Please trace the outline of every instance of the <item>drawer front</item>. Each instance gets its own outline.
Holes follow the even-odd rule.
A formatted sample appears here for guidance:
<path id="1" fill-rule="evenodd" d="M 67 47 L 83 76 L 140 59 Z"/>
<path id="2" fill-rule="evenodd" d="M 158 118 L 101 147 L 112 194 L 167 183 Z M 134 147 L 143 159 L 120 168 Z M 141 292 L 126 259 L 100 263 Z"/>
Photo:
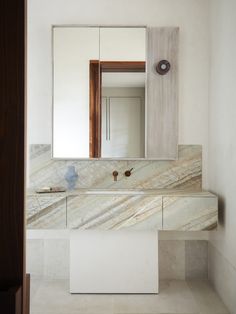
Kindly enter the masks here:
<path id="1" fill-rule="evenodd" d="M 169 230 L 192 231 L 209 230 L 213 229 L 217 226 L 218 216 L 218 201 L 216 197 L 177 197 L 167 196 L 163 198 L 163 230 Z"/>
<path id="2" fill-rule="evenodd" d="M 56 196 L 52 195 L 46 196 L 39 195 L 39 196 L 36 195 L 32 196 L 27 196 L 27 208 L 26 212 L 27 218 L 27 229 L 62 229 L 66 228 L 66 197 Z"/>
<path id="3" fill-rule="evenodd" d="M 68 228 L 81 229 L 90 229 L 113 230 L 125 229 L 144 230 L 158 230 L 162 229 L 162 196 L 147 196 L 137 195 L 133 196 L 127 195 L 80 195 L 78 196 L 69 196 L 67 202 L 67 218 Z"/>

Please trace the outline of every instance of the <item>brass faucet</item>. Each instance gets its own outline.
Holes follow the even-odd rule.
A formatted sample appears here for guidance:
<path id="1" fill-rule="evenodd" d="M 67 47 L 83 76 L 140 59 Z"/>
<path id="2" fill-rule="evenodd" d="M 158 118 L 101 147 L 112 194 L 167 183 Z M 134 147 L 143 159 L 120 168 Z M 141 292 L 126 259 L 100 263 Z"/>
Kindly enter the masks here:
<path id="1" fill-rule="evenodd" d="M 131 173 L 133 169 L 132 167 L 130 170 L 126 170 L 124 174 L 126 177 L 132 176 L 131 175 Z"/>
<path id="2" fill-rule="evenodd" d="M 117 181 L 118 173 L 119 172 L 115 170 L 115 172 L 114 170 L 112 174 L 114 178 L 114 181 Z"/>

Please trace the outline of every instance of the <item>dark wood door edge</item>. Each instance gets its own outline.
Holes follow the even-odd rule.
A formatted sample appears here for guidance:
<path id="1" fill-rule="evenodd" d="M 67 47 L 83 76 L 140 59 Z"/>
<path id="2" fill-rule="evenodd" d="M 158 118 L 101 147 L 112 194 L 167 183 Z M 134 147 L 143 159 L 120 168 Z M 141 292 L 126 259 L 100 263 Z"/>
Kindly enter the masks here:
<path id="1" fill-rule="evenodd" d="M 89 158 L 97 158 L 101 157 L 101 112 L 100 91 L 101 87 L 100 78 L 100 69 L 98 60 L 90 60 L 89 75 L 89 101 L 90 105 L 89 106 Z"/>
<path id="2" fill-rule="evenodd" d="M 101 72 L 145 72 L 145 61 L 100 61 L 100 64 Z"/>
<path id="3" fill-rule="evenodd" d="M 0 290 L 0 313 L 9 314 L 21 314 L 22 312 L 22 286 L 15 286 L 10 288 L 6 290 Z"/>
<path id="4" fill-rule="evenodd" d="M 30 314 L 30 274 L 26 274 L 26 278 L 25 293 L 25 313 L 23 314 Z"/>

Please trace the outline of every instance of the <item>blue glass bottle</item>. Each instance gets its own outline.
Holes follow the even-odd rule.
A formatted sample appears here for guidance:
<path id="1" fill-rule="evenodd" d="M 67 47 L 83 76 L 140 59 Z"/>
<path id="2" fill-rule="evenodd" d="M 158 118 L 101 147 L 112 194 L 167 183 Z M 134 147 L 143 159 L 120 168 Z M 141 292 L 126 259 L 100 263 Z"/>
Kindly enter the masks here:
<path id="1" fill-rule="evenodd" d="M 68 190 L 73 190 L 75 188 L 77 180 L 78 180 L 78 175 L 75 169 L 75 166 L 71 165 L 69 166 L 68 167 L 64 177 L 67 182 L 68 186 Z"/>

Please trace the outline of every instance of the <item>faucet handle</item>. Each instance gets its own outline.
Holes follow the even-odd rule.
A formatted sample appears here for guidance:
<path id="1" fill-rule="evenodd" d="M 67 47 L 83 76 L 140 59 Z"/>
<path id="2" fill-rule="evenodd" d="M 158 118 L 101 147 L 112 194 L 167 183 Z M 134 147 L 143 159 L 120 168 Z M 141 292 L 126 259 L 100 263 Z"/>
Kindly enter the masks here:
<path id="1" fill-rule="evenodd" d="M 127 177 L 131 176 L 131 173 L 133 169 L 132 167 L 130 170 L 126 170 L 124 174 L 125 174 L 126 178 Z"/>
<path id="2" fill-rule="evenodd" d="M 115 172 L 114 170 L 112 174 L 114 178 L 114 181 L 117 181 L 118 173 L 119 172 L 115 170 Z"/>

